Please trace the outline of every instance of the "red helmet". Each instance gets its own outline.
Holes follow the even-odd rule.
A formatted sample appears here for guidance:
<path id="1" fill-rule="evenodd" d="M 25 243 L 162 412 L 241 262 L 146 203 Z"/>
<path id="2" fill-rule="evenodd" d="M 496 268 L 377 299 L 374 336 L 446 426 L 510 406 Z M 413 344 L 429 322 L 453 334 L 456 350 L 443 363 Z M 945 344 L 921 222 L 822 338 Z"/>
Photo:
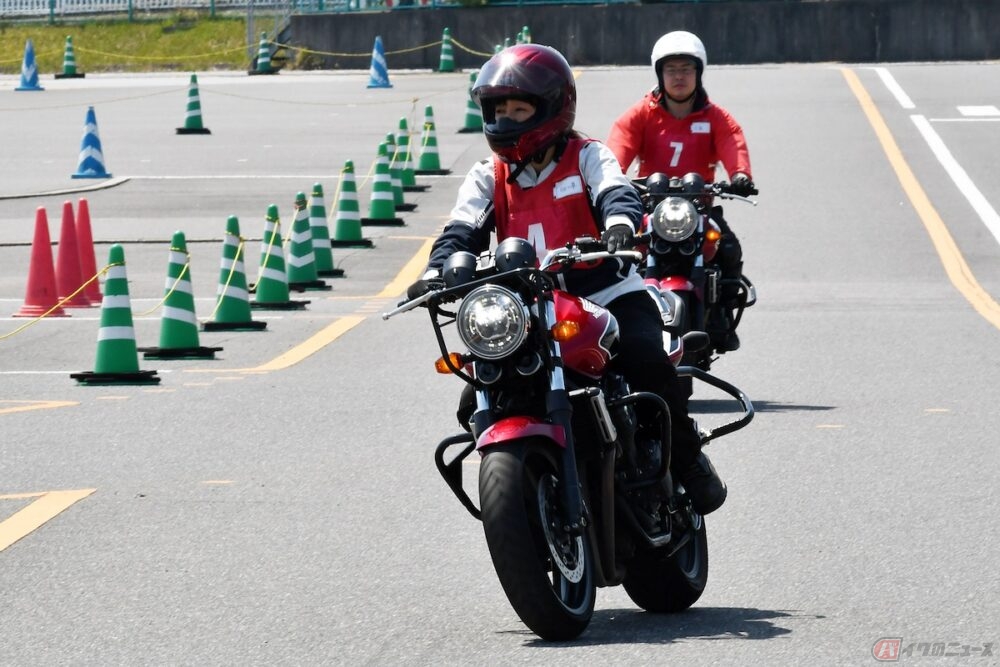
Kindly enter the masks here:
<path id="1" fill-rule="evenodd" d="M 471 91 L 472 98 L 482 109 L 485 135 L 491 148 L 502 160 L 516 164 L 524 162 L 551 145 L 559 138 L 571 130 L 575 120 L 576 90 L 574 76 L 565 58 L 553 48 L 537 44 L 523 44 L 507 48 L 492 57 L 481 69 Z M 536 113 L 527 121 L 518 124 L 504 117 L 498 124 L 495 112 L 497 102 L 509 98 L 524 99 L 536 107 Z"/>

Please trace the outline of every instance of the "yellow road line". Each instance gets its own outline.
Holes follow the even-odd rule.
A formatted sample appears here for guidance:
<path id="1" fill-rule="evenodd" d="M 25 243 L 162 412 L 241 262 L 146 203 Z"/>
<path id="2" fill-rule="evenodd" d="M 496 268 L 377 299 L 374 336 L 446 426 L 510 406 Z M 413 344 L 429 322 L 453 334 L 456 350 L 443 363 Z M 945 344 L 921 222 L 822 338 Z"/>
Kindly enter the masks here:
<path id="1" fill-rule="evenodd" d="M 12 400 L 0 400 L 0 405 L 11 403 L 18 404 L 11 407 L 0 407 L 0 415 L 34 410 L 64 407 L 79 405 L 79 402 L 73 401 L 34 401 Z"/>
<path id="2" fill-rule="evenodd" d="M 96 489 L 83 489 L 67 491 L 55 491 L 42 494 L 34 501 L 7 519 L 0 523 L 0 552 L 27 535 L 71 506 L 96 491 Z M 0 498 L 8 498 L 12 496 L 0 496 Z M 17 494 L 13 497 L 23 496 L 23 494 Z"/>
<path id="3" fill-rule="evenodd" d="M 435 238 L 427 238 L 424 243 L 415 255 L 401 270 L 394 279 L 374 298 L 387 298 L 403 294 L 408 286 L 414 282 L 423 274 Z"/>
<path id="4" fill-rule="evenodd" d="M 317 333 L 302 343 L 265 364 L 248 370 L 253 371 L 268 371 L 285 369 L 303 360 L 362 322 L 366 318 L 359 316 L 349 316 L 340 318 Z"/>
<path id="5" fill-rule="evenodd" d="M 891 165 L 895 171 L 903 189 L 920 218 L 932 241 L 951 282 L 981 316 L 994 326 L 1000 329 L 1000 307 L 982 287 L 975 278 L 943 221 L 905 160 L 884 120 L 854 71 L 846 68 L 841 68 L 842 73 L 874 130 Z"/>

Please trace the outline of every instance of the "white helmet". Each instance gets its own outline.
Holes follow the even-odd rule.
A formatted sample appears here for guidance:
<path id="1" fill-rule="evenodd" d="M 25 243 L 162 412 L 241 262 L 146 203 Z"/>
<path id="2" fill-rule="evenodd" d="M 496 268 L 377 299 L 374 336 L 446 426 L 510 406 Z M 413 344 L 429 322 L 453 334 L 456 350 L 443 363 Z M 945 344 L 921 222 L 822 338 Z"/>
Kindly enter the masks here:
<path id="1" fill-rule="evenodd" d="M 685 31 L 674 31 L 661 36 L 654 45 L 651 54 L 651 63 L 659 79 L 661 62 L 668 57 L 679 56 L 685 56 L 695 58 L 698 62 L 699 78 L 707 63 L 707 56 L 705 48 L 702 42 L 695 34 Z"/>

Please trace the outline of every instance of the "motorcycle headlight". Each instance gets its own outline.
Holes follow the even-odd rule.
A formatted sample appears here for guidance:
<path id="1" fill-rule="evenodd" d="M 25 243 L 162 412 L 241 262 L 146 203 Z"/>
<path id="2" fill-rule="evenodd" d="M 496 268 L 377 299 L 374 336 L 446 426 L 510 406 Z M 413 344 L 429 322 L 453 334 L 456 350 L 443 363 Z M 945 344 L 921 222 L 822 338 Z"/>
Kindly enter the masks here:
<path id="1" fill-rule="evenodd" d="M 528 310 L 517 294 L 506 288 L 494 285 L 487 285 L 473 290 L 463 300 L 457 314 L 457 330 L 462 341 L 474 355 L 490 360 L 503 358 L 515 352 L 526 338 L 528 327 Z"/>
<path id="2" fill-rule="evenodd" d="M 690 237 L 697 230 L 698 220 L 698 212 L 694 205 L 686 199 L 678 197 L 668 197 L 659 203 L 651 216 L 651 223 L 654 231 L 661 237 L 670 242 L 680 242 Z"/>

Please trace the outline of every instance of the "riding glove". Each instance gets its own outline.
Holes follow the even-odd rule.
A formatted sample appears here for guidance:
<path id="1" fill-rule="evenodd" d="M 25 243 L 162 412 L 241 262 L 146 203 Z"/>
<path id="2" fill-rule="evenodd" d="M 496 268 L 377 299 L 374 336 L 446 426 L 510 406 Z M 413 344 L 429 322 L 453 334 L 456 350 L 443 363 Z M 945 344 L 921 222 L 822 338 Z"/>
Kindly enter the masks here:
<path id="1" fill-rule="evenodd" d="M 730 190 L 733 194 L 744 197 L 757 194 L 759 194 L 751 178 L 746 174 L 739 172 L 733 175 Z"/>
<path id="2" fill-rule="evenodd" d="M 620 249 L 625 249 L 631 247 L 634 236 L 634 232 L 630 225 L 624 224 L 616 224 L 605 230 L 602 235 L 601 241 L 605 243 L 609 252 L 614 253 Z"/>

